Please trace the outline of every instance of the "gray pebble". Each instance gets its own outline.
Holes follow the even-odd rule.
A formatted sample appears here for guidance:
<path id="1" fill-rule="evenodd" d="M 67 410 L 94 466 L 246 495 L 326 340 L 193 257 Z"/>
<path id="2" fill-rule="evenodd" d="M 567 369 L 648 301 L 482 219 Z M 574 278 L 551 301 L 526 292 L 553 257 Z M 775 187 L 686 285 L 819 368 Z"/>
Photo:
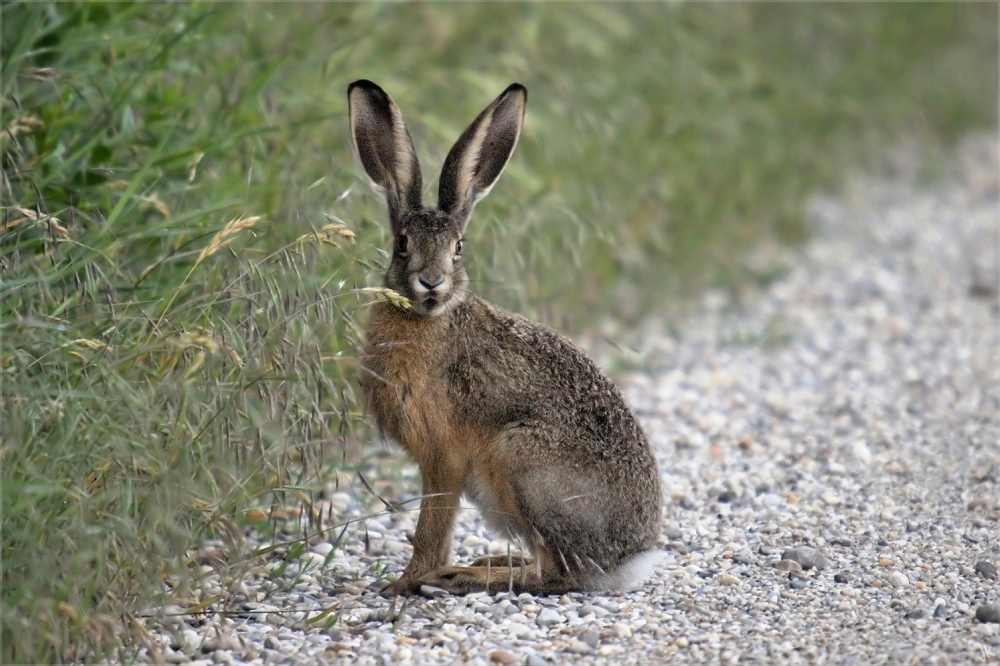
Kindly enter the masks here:
<path id="1" fill-rule="evenodd" d="M 993 563 L 986 561 L 980 561 L 975 564 L 974 570 L 976 574 L 988 580 L 997 580 L 997 568 Z"/>
<path id="2" fill-rule="evenodd" d="M 436 599 L 449 596 L 449 593 L 444 589 L 429 585 L 420 585 L 419 592 L 421 596 L 431 599 Z"/>
<path id="3" fill-rule="evenodd" d="M 845 573 L 841 572 L 834 575 L 834 581 L 838 583 L 845 584 L 850 582 L 850 576 Z"/>
<path id="4" fill-rule="evenodd" d="M 610 611 L 603 607 L 595 605 L 586 605 L 580 608 L 579 613 L 579 617 L 585 617 L 592 614 L 599 618 L 607 616 Z"/>
<path id="5" fill-rule="evenodd" d="M 819 570 L 825 569 L 828 565 L 828 561 L 825 556 L 816 549 L 806 546 L 800 546 L 783 551 L 782 560 L 791 560 L 799 563 L 804 570 L 814 569 Z"/>
<path id="6" fill-rule="evenodd" d="M 975 615 L 977 620 L 983 623 L 1000 623 L 1000 603 L 994 603 L 990 604 L 983 604 L 977 607 Z"/>
<path id="7" fill-rule="evenodd" d="M 564 617 L 553 609 L 545 607 L 538 614 L 535 621 L 541 626 L 545 627 L 563 623 L 566 621 Z"/>
<path id="8" fill-rule="evenodd" d="M 593 648 L 596 648 L 600 642 L 600 633 L 595 629 L 589 629 L 581 635 L 581 640 Z"/>
<path id="9" fill-rule="evenodd" d="M 780 571 L 792 573 L 800 573 L 803 571 L 803 567 L 798 561 L 791 559 L 782 559 L 774 563 L 774 568 Z"/>
<path id="10" fill-rule="evenodd" d="M 620 604 L 612 599 L 608 598 L 601 598 L 595 600 L 595 604 L 603 607 L 611 613 L 618 613 L 621 609 Z"/>

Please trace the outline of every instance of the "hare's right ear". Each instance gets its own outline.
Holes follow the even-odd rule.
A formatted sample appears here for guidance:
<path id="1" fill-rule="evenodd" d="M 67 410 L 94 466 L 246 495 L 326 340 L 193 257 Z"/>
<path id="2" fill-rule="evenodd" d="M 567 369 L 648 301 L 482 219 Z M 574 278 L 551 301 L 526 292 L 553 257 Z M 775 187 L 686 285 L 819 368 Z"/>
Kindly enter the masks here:
<path id="1" fill-rule="evenodd" d="M 458 218 L 463 230 L 468 222 L 475 204 L 489 192 L 503 171 L 513 152 L 522 128 L 526 106 L 527 94 L 525 87 L 517 83 L 513 83 L 479 115 L 463 133 L 447 155 L 440 178 L 438 208 Z"/>
<path id="2" fill-rule="evenodd" d="M 358 157 L 368 175 L 374 183 L 386 195 L 393 235 L 399 233 L 402 217 L 408 212 L 421 207 L 421 191 L 422 183 L 419 165 L 411 137 L 399 109 L 382 88 L 368 80 L 357 80 L 348 86 L 349 113 L 352 137 Z"/>

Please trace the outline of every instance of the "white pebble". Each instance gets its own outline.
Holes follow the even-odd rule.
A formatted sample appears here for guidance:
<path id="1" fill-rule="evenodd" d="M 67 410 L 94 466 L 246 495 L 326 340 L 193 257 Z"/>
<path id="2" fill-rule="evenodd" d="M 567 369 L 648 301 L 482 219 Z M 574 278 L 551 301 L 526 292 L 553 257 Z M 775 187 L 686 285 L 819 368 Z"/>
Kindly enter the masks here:
<path id="1" fill-rule="evenodd" d="M 617 622 L 612 625 L 612 631 L 619 639 L 623 639 L 631 637 L 633 633 L 632 629 L 627 625 L 621 622 Z"/>
<path id="2" fill-rule="evenodd" d="M 892 586 L 898 588 L 907 586 L 909 583 L 907 576 L 901 572 L 897 571 L 894 571 L 889 574 L 888 579 Z"/>
<path id="3" fill-rule="evenodd" d="M 334 550 L 334 546 L 328 542 L 320 542 L 313 546 L 312 550 L 317 554 L 325 558 L 327 556 Z"/>

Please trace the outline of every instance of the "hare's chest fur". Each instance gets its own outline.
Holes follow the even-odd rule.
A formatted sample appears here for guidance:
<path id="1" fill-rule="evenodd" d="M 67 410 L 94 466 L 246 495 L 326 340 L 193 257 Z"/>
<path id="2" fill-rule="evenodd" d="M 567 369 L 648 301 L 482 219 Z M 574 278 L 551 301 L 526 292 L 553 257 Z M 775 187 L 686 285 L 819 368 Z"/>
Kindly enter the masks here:
<path id="1" fill-rule="evenodd" d="M 381 429 L 407 449 L 420 462 L 431 448 L 437 449 L 458 437 L 452 422 L 449 395 L 442 362 L 448 323 L 441 318 L 414 315 L 385 303 L 376 304 L 368 329 L 361 383 L 368 397 L 370 407 Z"/>

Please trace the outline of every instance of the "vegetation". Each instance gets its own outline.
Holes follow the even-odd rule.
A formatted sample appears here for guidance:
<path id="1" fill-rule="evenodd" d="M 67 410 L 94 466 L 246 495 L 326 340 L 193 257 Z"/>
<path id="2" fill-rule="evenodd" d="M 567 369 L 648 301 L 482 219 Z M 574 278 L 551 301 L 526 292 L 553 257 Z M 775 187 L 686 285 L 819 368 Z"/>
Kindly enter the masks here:
<path id="1" fill-rule="evenodd" d="M 132 616 L 140 609 L 182 597 L 192 583 L 184 553 L 200 538 L 242 530 L 255 507 L 307 502 L 322 482 L 355 463 L 367 431 L 353 380 L 365 306 L 374 299 L 386 240 L 383 205 L 354 166 L 347 137 L 345 86 L 356 77 L 372 78 L 390 91 L 406 114 L 431 182 L 450 144 L 469 120 L 513 79 L 529 87 L 528 127 L 507 173 L 479 210 L 468 235 L 472 276 L 485 296 L 530 314 L 579 328 L 601 316 L 637 317 L 684 288 L 747 278 L 740 253 L 762 239 L 795 242 L 804 235 L 803 197 L 854 166 L 878 168 L 877 154 L 893 141 L 914 135 L 931 145 L 996 122 L 996 4 L 730 5 L 451 5 L 44 3 L 11 1 L 2 5 L 0 378 L 2 491 L 2 662 L 43 662 L 88 659 L 135 637 Z"/>

